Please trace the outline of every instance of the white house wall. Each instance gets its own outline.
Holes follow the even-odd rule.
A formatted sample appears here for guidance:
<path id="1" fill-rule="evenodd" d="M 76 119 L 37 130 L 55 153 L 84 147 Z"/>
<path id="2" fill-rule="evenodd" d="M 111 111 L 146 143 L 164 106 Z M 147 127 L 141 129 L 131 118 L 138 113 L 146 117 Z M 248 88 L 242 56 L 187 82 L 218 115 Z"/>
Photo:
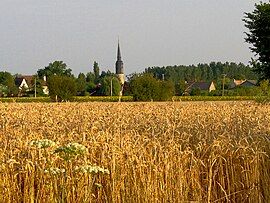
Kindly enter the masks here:
<path id="1" fill-rule="evenodd" d="M 22 88 L 29 89 L 29 87 L 25 79 L 23 79 L 19 87 L 19 89 L 24 89 Z"/>

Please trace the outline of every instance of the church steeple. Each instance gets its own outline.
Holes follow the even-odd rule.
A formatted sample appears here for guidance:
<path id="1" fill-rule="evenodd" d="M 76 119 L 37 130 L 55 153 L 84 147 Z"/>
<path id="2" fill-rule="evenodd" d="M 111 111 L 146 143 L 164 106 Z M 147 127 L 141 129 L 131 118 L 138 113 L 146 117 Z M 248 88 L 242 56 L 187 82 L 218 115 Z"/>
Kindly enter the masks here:
<path id="1" fill-rule="evenodd" d="M 120 47 L 119 38 L 118 40 L 118 45 L 117 58 L 118 61 L 121 61 L 121 54 Z"/>
<path id="2" fill-rule="evenodd" d="M 121 85 L 123 85 L 125 81 L 124 70 L 124 66 L 123 62 L 121 58 L 121 54 L 120 47 L 119 39 L 118 38 L 118 43 L 117 56 L 117 60 L 115 66 L 116 71 L 116 75 L 117 75 L 120 81 Z"/>
<path id="3" fill-rule="evenodd" d="M 116 69 L 116 74 L 124 74 L 124 71 L 123 62 L 121 58 L 120 44 L 118 39 L 118 47 L 117 54 Z"/>

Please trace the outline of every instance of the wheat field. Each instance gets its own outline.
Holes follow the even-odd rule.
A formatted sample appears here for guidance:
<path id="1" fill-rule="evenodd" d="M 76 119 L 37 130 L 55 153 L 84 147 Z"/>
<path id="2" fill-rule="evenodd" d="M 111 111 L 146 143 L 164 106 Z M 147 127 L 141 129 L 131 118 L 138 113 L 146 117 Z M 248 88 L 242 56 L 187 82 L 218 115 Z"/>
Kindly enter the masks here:
<path id="1" fill-rule="evenodd" d="M 247 102 L 194 102 L 134 103 L 94 103 L 34 103 L 28 104 L 12 103 L 8 104 L 0 103 L 0 161 L 0 202 L 141 202 L 248 202 L 252 203 L 270 202 L 270 106 Z"/>

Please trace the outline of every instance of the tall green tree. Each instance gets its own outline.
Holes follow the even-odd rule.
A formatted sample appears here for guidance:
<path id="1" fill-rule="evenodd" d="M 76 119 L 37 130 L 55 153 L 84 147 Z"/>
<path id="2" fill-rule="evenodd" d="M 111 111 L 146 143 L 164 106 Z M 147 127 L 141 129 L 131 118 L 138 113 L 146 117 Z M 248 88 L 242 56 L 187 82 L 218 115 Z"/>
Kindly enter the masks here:
<path id="1" fill-rule="evenodd" d="M 76 85 L 77 95 L 84 96 L 85 94 L 87 85 L 86 81 L 86 77 L 83 73 L 79 73 L 78 78 L 76 80 Z"/>
<path id="2" fill-rule="evenodd" d="M 54 61 L 53 63 L 49 63 L 49 65 L 42 69 L 39 69 L 37 72 L 39 77 L 42 78 L 45 76 L 48 78 L 52 75 L 56 75 L 67 76 L 72 76 L 72 70 L 69 68 L 67 66 L 63 61 Z"/>
<path id="3" fill-rule="evenodd" d="M 100 72 L 98 63 L 95 61 L 94 62 L 93 69 L 95 77 L 95 80 L 98 80 L 99 76 L 100 73 L 98 72 Z"/>
<path id="4" fill-rule="evenodd" d="M 255 5 L 255 10 L 250 13 L 246 13 L 243 20 L 245 23 L 245 27 L 248 28 L 249 32 L 247 32 L 245 40 L 253 46 L 249 48 L 254 52 L 258 59 L 252 59 L 251 63 L 255 69 L 256 72 L 260 74 L 261 79 L 270 79 L 270 3 L 260 3 Z"/>

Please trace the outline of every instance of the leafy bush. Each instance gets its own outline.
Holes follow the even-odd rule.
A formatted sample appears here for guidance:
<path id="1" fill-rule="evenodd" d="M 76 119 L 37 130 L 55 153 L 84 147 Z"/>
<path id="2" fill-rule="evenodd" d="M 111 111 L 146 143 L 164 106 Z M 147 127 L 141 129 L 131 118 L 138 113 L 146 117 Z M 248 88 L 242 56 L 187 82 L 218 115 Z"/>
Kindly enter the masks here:
<path id="1" fill-rule="evenodd" d="M 172 99 L 173 96 L 175 91 L 174 90 L 174 84 L 170 81 L 161 81 L 156 79 L 150 74 L 142 74 L 140 75 L 136 75 L 131 79 L 130 84 L 131 91 L 134 99 L 134 101 L 164 101 Z"/>

